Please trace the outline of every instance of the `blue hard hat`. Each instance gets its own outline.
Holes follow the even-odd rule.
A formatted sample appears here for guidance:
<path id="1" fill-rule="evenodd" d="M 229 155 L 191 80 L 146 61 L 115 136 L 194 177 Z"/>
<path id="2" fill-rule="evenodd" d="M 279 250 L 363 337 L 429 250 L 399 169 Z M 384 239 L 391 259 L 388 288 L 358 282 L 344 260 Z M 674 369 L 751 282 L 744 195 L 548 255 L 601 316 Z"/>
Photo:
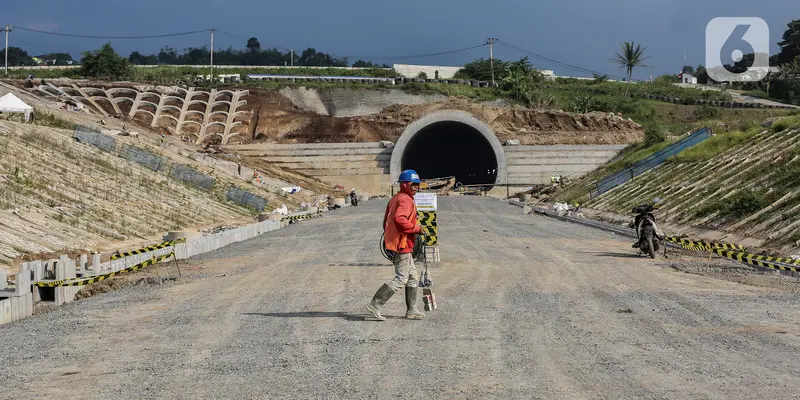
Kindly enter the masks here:
<path id="1" fill-rule="evenodd" d="M 405 182 L 420 183 L 420 179 L 419 176 L 415 170 L 409 170 L 411 169 L 403 171 L 402 171 L 399 177 L 398 181 L 401 182 Z"/>

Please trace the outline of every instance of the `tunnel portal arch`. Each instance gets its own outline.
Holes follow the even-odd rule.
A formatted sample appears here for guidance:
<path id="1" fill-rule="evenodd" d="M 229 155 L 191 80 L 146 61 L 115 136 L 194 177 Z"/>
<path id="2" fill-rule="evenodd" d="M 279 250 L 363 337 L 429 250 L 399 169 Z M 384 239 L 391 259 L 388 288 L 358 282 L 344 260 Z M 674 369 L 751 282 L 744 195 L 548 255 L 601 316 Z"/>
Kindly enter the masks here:
<path id="1" fill-rule="evenodd" d="M 392 152 L 390 166 L 390 180 L 396 182 L 402 169 L 416 169 L 422 179 L 455 175 L 457 181 L 463 184 L 506 184 L 507 159 L 502 144 L 489 126 L 469 113 L 455 110 L 446 110 L 428 114 L 408 125 L 396 143 Z"/>

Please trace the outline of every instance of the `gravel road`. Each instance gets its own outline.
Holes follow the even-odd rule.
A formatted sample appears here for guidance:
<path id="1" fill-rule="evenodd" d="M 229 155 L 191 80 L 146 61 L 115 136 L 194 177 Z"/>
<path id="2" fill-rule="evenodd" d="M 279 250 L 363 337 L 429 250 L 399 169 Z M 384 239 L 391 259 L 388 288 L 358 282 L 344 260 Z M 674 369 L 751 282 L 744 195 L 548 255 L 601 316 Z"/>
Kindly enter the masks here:
<path id="1" fill-rule="evenodd" d="M 431 266 L 439 308 L 422 321 L 405 321 L 402 292 L 391 299 L 386 308 L 387 322 L 364 320 L 363 306 L 382 283 L 391 278 L 391 267 L 377 250 L 384 201 L 372 201 L 283 229 L 188 262 L 183 279 L 161 285 L 140 285 L 86 299 L 0 328 L 3 344 L 0 390 L 4 399 L 60 398 L 137 399 L 205 398 L 382 398 L 701 399 L 798 398 L 800 359 L 800 297 L 779 288 L 758 287 L 677 271 L 662 260 L 635 256 L 628 241 L 614 235 L 536 215 L 521 215 L 521 209 L 491 198 L 440 197 L 439 218 L 442 262 Z"/>

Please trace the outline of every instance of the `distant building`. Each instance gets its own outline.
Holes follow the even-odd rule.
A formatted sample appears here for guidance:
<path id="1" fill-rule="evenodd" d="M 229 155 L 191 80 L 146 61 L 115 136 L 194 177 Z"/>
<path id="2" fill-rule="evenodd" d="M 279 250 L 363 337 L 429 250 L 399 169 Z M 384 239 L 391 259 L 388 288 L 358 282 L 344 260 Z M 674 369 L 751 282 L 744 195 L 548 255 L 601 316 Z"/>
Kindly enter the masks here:
<path id="1" fill-rule="evenodd" d="M 392 68 L 404 77 L 411 78 L 417 78 L 422 72 L 429 79 L 452 79 L 457 72 L 463 68 L 462 67 L 444 66 L 410 65 L 408 64 L 394 64 Z M 553 70 L 538 70 L 543 74 L 546 79 L 553 80 L 556 78 Z"/>
<path id="2" fill-rule="evenodd" d="M 411 78 L 416 78 L 423 72 L 428 79 L 440 79 L 452 79 L 454 75 L 463 67 L 445 66 L 410 65 L 406 64 L 393 64 L 393 69 L 404 77 Z"/>
<path id="3" fill-rule="evenodd" d="M 697 83 L 697 77 L 687 73 L 683 73 L 680 75 L 681 79 L 681 83 L 688 84 L 696 85 Z"/>

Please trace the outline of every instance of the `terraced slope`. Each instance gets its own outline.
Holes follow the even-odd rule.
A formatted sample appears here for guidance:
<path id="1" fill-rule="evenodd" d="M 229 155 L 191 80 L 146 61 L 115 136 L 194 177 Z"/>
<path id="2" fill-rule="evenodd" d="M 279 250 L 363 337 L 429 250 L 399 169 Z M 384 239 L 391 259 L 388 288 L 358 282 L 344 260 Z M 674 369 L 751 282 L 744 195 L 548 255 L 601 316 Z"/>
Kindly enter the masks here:
<path id="1" fill-rule="evenodd" d="M 165 231 L 252 220 L 252 215 L 249 210 L 227 201 L 219 190 L 208 192 L 190 187 L 134 163 L 72 140 L 72 131 L 68 131 L 2 121 L 0 125 L 0 267 L 8 265 L 13 258 L 25 253 L 48 252 L 68 248 L 91 248 L 104 243 L 134 239 L 142 240 Z"/>
<path id="2" fill-rule="evenodd" d="M 660 218 L 667 222 L 688 226 L 706 228 L 765 240 L 771 246 L 800 247 L 800 129 L 794 125 L 791 129 L 773 129 L 750 135 L 740 143 L 724 151 L 715 150 L 714 138 L 696 148 L 687 150 L 668 162 L 588 202 L 584 201 L 586 206 L 598 210 L 619 213 L 627 212 L 636 205 L 660 198 Z M 558 200 L 566 200 L 580 193 L 578 188 L 558 195 Z"/>

